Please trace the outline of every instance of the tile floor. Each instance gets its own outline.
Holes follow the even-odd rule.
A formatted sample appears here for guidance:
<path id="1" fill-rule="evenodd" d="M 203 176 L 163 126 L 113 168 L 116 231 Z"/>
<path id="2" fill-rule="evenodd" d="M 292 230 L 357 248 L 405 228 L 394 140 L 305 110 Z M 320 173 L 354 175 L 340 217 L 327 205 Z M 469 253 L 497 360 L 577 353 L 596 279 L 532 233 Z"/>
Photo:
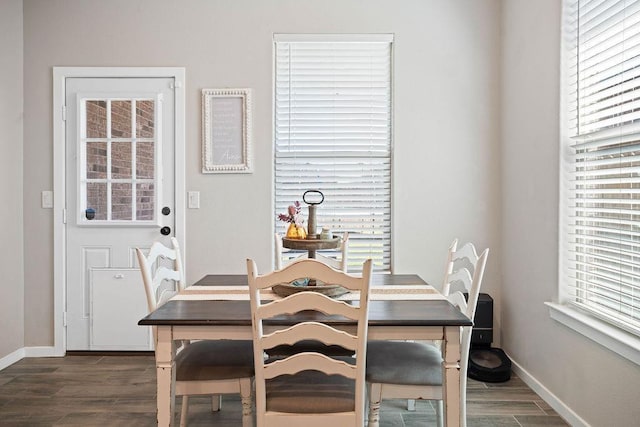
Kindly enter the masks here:
<path id="1" fill-rule="evenodd" d="M 36 358 L 24 359 L 0 372 L 0 426 L 49 426 L 155 426 L 155 374 L 154 361 L 152 355 L 72 355 L 61 358 Z M 566 422 L 516 376 L 506 383 L 491 384 L 468 380 L 468 427 L 507 427 L 568 426 Z M 189 426 L 241 427 L 240 397 L 230 396 L 225 398 L 222 411 L 211 413 L 210 400 L 206 398 L 191 398 Z M 434 409 L 430 402 L 416 402 L 416 412 L 407 412 L 405 400 L 384 401 L 381 413 L 381 427 L 412 427 L 436 425 Z"/>

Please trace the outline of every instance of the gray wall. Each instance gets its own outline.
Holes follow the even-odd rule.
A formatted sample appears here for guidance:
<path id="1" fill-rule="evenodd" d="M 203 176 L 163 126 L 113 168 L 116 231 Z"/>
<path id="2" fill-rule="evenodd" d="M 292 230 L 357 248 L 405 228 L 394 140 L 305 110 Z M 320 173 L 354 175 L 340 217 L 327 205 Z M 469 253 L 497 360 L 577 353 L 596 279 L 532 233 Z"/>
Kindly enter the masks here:
<path id="1" fill-rule="evenodd" d="M 0 358 L 24 347 L 24 312 L 23 229 L 23 150 L 22 146 L 23 132 L 23 23 L 22 0 L 7 0 L 0 2 L 0 174 L 0 199 L 3 203 L 0 207 L 0 223 L 2 227 L 2 236 L 0 254 L 0 270 L 2 274 L 2 283 L 0 287 L 0 351 Z"/>
<path id="2" fill-rule="evenodd" d="M 637 400 L 640 395 L 640 370 L 638 366 L 552 320 L 543 302 L 555 299 L 558 279 L 559 130 L 560 30 L 561 1 L 555 0 L 533 1 L 523 0 L 503 1 L 502 165 L 503 241 L 502 274 L 502 341 L 506 351 L 532 376 L 592 426 L 637 426 L 640 419 L 640 407 Z"/>
<path id="3" fill-rule="evenodd" d="M 26 345 L 52 345 L 52 211 L 39 208 L 40 192 L 52 186 L 51 71 L 52 66 L 186 66 L 186 190 L 201 191 L 201 210 L 187 210 L 186 258 L 188 283 L 207 273 L 243 273 L 247 256 L 255 258 L 261 271 L 271 267 L 273 222 L 272 201 L 272 33 L 395 33 L 394 225 L 394 271 L 418 273 L 438 286 L 443 275 L 446 249 L 455 236 L 492 249 L 485 288 L 499 299 L 499 155 L 499 97 L 499 1 L 403 1 L 401 7 L 394 1 L 333 0 L 221 1 L 81 0 L 25 0 L 25 161 L 35 172 L 25 179 L 25 227 L 31 231 L 24 237 L 27 257 L 40 260 L 40 268 L 28 269 L 25 276 L 25 297 L 27 302 Z M 255 168 L 254 174 L 201 175 L 201 88 L 248 87 L 253 89 L 253 125 Z"/>

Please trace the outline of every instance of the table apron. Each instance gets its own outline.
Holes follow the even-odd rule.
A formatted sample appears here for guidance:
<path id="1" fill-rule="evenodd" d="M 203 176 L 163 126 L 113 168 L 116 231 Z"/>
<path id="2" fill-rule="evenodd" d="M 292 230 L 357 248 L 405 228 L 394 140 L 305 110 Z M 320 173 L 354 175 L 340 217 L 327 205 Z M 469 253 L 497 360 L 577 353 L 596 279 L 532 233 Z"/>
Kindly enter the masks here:
<path id="1" fill-rule="evenodd" d="M 245 326 L 177 326 L 167 326 L 173 330 L 173 340 L 213 340 L 220 339 L 243 340 L 252 340 L 253 338 L 251 327 Z"/>
<path id="2" fill-rule="evenodd" d="M 252 340 L 252 334 L 251 327 L 245 326 L 174 326 L 158 326 L 158 328 L 171 328 L 173 340 L 200 340 L 205 339 L 212 340 L 219 339 Z M 369 339 L 380 340 L 442 340 L 444 336 L 445 326 L 370 326 L 368 332 Z M 351 333 L 355 333 L 355 327 L 348 327 L 343 329 Z M 276 330 L 267 326 L 264 331 Z"/>

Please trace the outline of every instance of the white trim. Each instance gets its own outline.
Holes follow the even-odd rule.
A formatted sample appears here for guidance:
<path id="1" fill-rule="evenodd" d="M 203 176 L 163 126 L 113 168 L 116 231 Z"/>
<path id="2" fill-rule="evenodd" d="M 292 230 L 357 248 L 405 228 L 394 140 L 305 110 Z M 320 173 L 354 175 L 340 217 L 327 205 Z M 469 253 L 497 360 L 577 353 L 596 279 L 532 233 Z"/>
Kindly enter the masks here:
<path id="1" fill-rule="evenodd" d="M 30 357 L 60 357 L 64 356 L 64 351 L 60 352 L 53 346 L 38 346 L 36 347 L 22 347 L 7 355 L 1 358 L 0 359 L 0 371 L 25 358 Z"/>
<path id="2" fill-rule="evenodd" d="M 346 42 L 344 41 L 353 42 L 381 42 L 392 43 L 394 39 L 394 34 L 390 33 L 391 34 L 284 34 L 273 34 L 273 42 L 280 42 Z"/>
<path id="3" fill-rule="evenodd" d="M 509 356 L 512 361 L 512 369 L 524 383 L 528 386 L 548 404 L 568 423 L 574 427 L 589 427 L 591 426 L 547 388 L 527 371 L 523 369 L 521 365 L 516 362 Z"/>
<path id="4" fill-rule="evenodd" d="M 65 136 L 65 122 L 62 116 L 62 109 L 65 104 L 65 83 L 67 78 L 78 77 L 139 77 L 143 78 L 164 77 L 174 79 L 175 123 L 175 192 L 174 196 L 175 206 L 175 235 L 181 247 L 185 259 L 186 208 L 185 201 L 186 178 L 185 173 L 185 68 L 180 67 L 53 67 L 53 174 L 54 206 L 53 210 L 54 238 L 53 246 L 54 252 L 54 343 L 50 354 L 43 350 L 49 347 L 34 347 L 28 352 L 36 357 L 43 356 L 63 356 L 66 350 L 66 336 L 63 321 L 66 297 L 66 276 L 65 205 L 66 198 L 65 189 Z"/>
<path id="5" fill-rule="evenodd" d="M 640 366 L 640 338 L 613 326 L 592 316 L 590 316 L 575 309 L 561 304 L 547 302 L 545 303 L 549 308 L 551 318 L 579 333 L 610 350 Z"/>
<path id="6" fill-rule="evenodd" d="M 28 358 L 31 357 L 35 358 L 44 357 L 62 357 L 66 354 L 63 350 L 62 352 L 57 351 L 56 347 L 52 346 L 36 346 L 32 347 L 23 347 L 24 353 L 24 357 Z"/>
<path id="7" fill-rule="evenodd" d="M 136 77 L 147 78 L 159 77 L 176 78 L 176 86 L 179 87 L 177 83 L 181 81 L 184 86 L 185 68 L 181 67 L 53 67 L 54 75 L 64 75 L 65 78 L 82 77 L 102 77 L 106 78 L 113 77 L 118 77 L 131 78 Z"/>
<path id="8" fill-rule="evenodd" d="M 53 123 L 53 182 L 54 206 L 53 213 L 54 243 L 54 346 L 58 352 L 64 353 L 66 349 L 66 337 L 63 319 L 65 310 L 66 290 L 66 284 L 65 280 L 66 274 L 66 241 L 65 237 L 66 225 L 66 214 L 65 210 L 66 202 L 65 179 L 66 164 L 65 157 L 65 144 L 66 134 L 62 111 L 65 105 L 66 79 L 75 69 L 53 67 Z"/>
<path id="9" fill-rule="evenodd" d="M 24 348 L 19 348 L 13 352 L 1 358 L 0 359 L 0 371 L 15 363 L 19 361 L 25 357 L 25 352 Z"/>
<path id="10" fill-rule="evenodd" d="M 175 80 L 174 97 L 175 107 L 174 111 L 175 123 L 174 131 L 175 133 L 175 147 L 174 151 L 175 159 L 174 170 L 175 168 L 174 179 L 175 183 L 174 190 L 174 206 L 179 208 L 175 208 L 175 222 L 174 226 L 175 230 L 174 235 L 177 239 L 180 245 L 183 265 L 183 272 L 186 267 L 186 255 L 187 249 L 185 244 L 186 232 L 186 141 L 185 133 L 186 119 L 185 91 L 186 89 L 185 68 L 170 68 L 166 70 L 173 70 Z"/>

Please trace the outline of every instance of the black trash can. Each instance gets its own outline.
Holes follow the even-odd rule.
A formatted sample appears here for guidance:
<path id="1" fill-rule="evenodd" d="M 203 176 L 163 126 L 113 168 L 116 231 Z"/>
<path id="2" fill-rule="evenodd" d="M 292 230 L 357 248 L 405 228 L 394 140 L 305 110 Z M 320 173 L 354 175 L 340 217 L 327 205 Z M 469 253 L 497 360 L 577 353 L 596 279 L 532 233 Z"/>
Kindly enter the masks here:
<path id="1" fill-rule="evenodd" d="M 508 381 L 511 376 L 511 369 L 512 365 L 511 361 L 501 348 L 490 347 L 493 340 L 493 300 L 491 296 L 484 293 L 480 293 L 474 319 L 474 325 L 472 330 L 471 345 L 469 356 L 467 375 L 468 377 L 478 381 L 495 383 Z"/>

